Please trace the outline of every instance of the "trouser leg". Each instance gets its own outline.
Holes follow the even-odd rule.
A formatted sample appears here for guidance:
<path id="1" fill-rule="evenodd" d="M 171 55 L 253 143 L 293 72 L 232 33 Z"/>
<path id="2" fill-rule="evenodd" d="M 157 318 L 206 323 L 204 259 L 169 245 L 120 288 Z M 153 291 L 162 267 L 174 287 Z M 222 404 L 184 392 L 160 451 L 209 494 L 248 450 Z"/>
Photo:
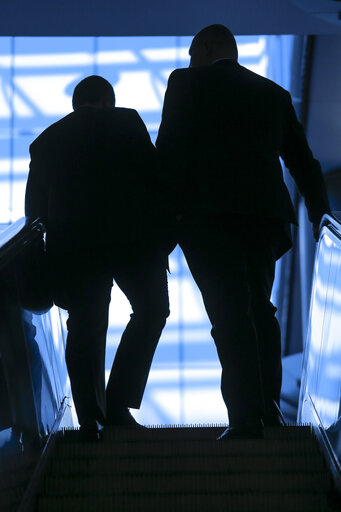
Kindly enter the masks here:
<path id="1" fill-rule="evenodd" d="M 237 426 L 260 421 L 264 414 L 264 410 L 257 337 L 251 302 L 247 261 L 247 248 L 240 243 L 236 244 L 229 241 L 225 242 L 218 236 L 216 240 L 210 235 L 209 240 L 205 242 L 203 236 L 194 238 L 186 237 L 180 243 L 193 276 L 201 291 L 207 313 L 212 325 L 212 335 L 214 339 L 222 368 L 221 391 L 228 410 L 230 425 Z"/>
<path id="2" fill-rule="evenodd" d="M 108 416 L 118 404 L 128 407 L 139 408 L 141 403 L 154 353 L 169 312 L 166 266 L 161 259 L 150 257 L 119 266 L 115 272 L 114 277 L 117 284 L 125 294 L 130 302 L 133 312 L 130 320 L 123 334 L 115 356 L 106 391 Z"/>
<path id="3" fill-rule="evenodd" d="M 104 422 L 106 409 L 105 402 L 105 350 L 108 321 L 108 314 L 112 282 L 110 274 L 97 268 L 90 269 L 82 266 L 73 272 L 69 286 L 71 287 L 68 308 L 69 317 L 67 322 L 68 332 L 66 348 L 66 361 L 71 384 L 73 398 L 79 422 L 81 425 L 97 419 L 100 423 Z M 98 265 L 98 261 L 94 261 L 93 265 Z"/>
<path id="4" fill-rule="evenodd" d="M 270 301 L 275 271 L 275 258 L 272 247 L 261 249 L 256 249 L 249 253 L 248 263 L 250 280 L 251 301 L 257 335 L 260 356 L 265 404 L 265 416 L 270 419 L 274 413 L 273 400 L 280 404 L 280 395 L 282 379 L 281 348 L 281 336 L 279 324 L 275 316 L 276 309 Z"/>

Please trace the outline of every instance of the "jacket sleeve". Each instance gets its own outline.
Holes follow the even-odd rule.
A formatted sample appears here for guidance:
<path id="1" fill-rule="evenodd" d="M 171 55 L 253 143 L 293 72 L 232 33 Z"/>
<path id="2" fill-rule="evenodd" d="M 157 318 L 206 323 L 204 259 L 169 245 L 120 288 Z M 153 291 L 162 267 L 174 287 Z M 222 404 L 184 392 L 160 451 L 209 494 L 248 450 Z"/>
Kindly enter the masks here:
<path id="1" fill-rule="evenodd" d="M 130 116 L 130 122 L 129 127 L 131 134 L 135 140 L 149 148 L 154 147 L 151 141 L 149 134 L 145 125 L 142 119 L 136 110 L 131 109 L 127 110 Z"/>
<path id="2" fill-rule="evenodd" d="M 183 73 L 184 70 L 175 70 L 169 77 L 167 89 L 165 95 L 161 122 L 156 143 L 157 149 L 163 152 L 173 154 L 174 149 L 177 155 L 188 144 L 191 132 L 191 127 L 189 121 L 193 120 L 190 114 L 192 102 L 191 103 L 190 85 L 188 73 Z"/>
<path id="3" fill-rule="evenodd" d="M 150 136 L 143 121 L 137 112 L 133 110 L 130 110 L 131 122 L 129 126 L 129 130 L 132 142 L 133 143 L 132 150 L 136 152 L 135 157 L 138 160 L 137 165 L 143 173 L 144 179 L 147 184 L 148 185 L 153 183 L 155 179 L 156 169 L 156 150 L 151 141 Z"/>
<path id="4" fill-rule="evenodd" d="M 286 124 L 286 128 L 281 149 L 280 154 L 286 166 L 293 177 L 300 193 L 304 198 L 309 218 L 312 223 L 319 223 L 323 214 L 328 213 L 330 210 L 326 187 L 324 180 L 320 163 L 314 158 L 307 141 L 303 127 L 299 122 L 292 104 L 290 94 L 287 92 Z"/>
<path id="5" fill-rule="evenodd" d="M 31 159 L 25 195 L 25 215 L 32 218 L 41 217 L 46 223 L 48 216 L 48 195 L 47 178 L 46 174 L 47 170 L 44 165 L 42 160 L 42 156 L 33 143 L 30 147 L 30 151 Z"/>
<path id="6" fill-rule="evenodd" d="M 172 212 L 182 212 L 188 201 L 189 189 L 193 186 L 190 174 L 192 169 L 196 168 L 192 165 L 196 154 L 196 149 L 193 143 L 193 122 L 195 118 L 193 105 L 194 101 L 191 92 L 191 77 L 188 69 L 180 69 L 173 71 L 169 78 L 163 106 L 162 118 L 156 142 L 156 146 L 158 153 L 160 173 L 160 181 L 163 190 L 165 207 Z"/>

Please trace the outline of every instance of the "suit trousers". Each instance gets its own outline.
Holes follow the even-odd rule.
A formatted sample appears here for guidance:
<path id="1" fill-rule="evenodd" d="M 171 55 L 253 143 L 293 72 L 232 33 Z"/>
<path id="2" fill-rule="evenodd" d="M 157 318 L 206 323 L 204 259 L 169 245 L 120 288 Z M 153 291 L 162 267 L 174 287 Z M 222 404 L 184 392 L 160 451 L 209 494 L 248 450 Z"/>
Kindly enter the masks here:
<path id="1" fill-rule="evenodd" d="M 169 305 L 167 285 L 167 259 L 155 251 L 135 248 L 125 248 L 118 253 L 117 247 L 105 246 L 74 252 L 55 253 L 50 260 L 53 266 L 55 304 L 68 310 L 66 356 L 66 361 L 70 379 L 72 392 L 79 423 L 84 424 L 95 419 L 104 424 L 107 412 L 118 402 L 128 407 L 138 408 L 141 403 L 154 352 L 169 312 Z M 105 351 L 110 298 L 114 279 L 130 302 L 132 309 L 131 318 L 122 335 L 112 368 L 106 395 L 105 388 Z"/>
<path id="2" fill-rule="evenodd" d="M 212 325 L 211 333 L 215 343 L 222 368 L 221 387 L 222 395 L 228 411 L 230 426 L 238 426 L 260 421 L 271 422 L 274 412 L 273 399 L 279 404 L 282 375 L 280 329 L 275 314 L 276 310 L 270 300 L 275 268 L 277 246 L 276 239 L 278 224 L 255 219 L 222 215 L 191 218 L 185 216 L 177 223 L 177 237 L 193 276 L 201 292 L 206 310 Z"/>

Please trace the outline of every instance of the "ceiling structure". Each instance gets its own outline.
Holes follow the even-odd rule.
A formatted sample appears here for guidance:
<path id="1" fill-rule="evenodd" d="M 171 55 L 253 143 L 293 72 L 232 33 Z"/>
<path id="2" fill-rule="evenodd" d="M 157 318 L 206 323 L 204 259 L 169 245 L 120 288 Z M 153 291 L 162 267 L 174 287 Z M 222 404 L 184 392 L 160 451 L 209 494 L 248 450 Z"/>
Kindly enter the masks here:
<path id="1" fill-rule="evenodd" d="M 305 12 L 310 14 L 313 17 L 335 24 L 336 26 L 340 26 L 341 22 L 341 0 L 290 0 L 291 2 Z"/>
<path id="2" fill-rule="evenodd" d="M 0 35 L 27 36 L 85 36 L 90 35 L 115 36 L 191 35 L 210 23 L 224 23 L 237 35 L 268 34 L 341 34 L 341 20 L 339 20 L 341 9 L 341 0 L 213 0 L 209 1 L 205 0 L 123 0 L 119 2 L 112 0 L 60 0 L 52 2 L 51 0 L 1 0 Z"/>

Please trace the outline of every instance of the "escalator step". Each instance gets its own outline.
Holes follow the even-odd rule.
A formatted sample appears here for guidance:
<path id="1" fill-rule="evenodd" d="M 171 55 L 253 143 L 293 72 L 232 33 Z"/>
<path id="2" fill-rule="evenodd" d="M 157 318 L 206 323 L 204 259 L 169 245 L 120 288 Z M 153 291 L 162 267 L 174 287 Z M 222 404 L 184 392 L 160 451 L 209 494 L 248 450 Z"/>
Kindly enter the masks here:
<path id="1" fill-rule="evenodd" d="M 170 474 L 175 472 L 190 473 L 210 473 L 214 472 L 237 473 L 257 472 L 262 473 L 279 473 L 283 472 L 296 473 L 304 472 L 313 473 L 324 471 L 325 465 L 323 457 L 319 454 L 305 456 L 297 455 L 266 456 L 262 455 L 218 456 L 205 457 L 198 455 L 188 458 L 171 457 L 121 457 L 97 459 L 54 459 L 51 464 L 50 474 L 69 476 L 76 475 L 80 476 L 130 474 L 145 474 L 149 473 Z"/>
<path id="2" fill-rule="evenodd" d="M 58 457 L 75 458 L 107 457 L 124 456 L 128 457 L 139 456 L 187 456 L 200 455 L 214 456 L 219 454 L 234 455 L 248 455 L 252 454 L 273 455 L 279 456 L 292 454 L 319 453 L 319 446 L 315 438 L 310 439 L 260 440 L 244 440 L 214 441 L 188 441 L 166 442 L 159 441 L 139 442 L 130 442 L 113 443 L 105 441 L 101 443 L 86 443 L 82 444 L 78 442 L 70 443 L 58 443 L 56 448 Z"/>
<path id="3" fill-rule="evenodd" d="M 1 504 L 0 510 L 9 510 L 12 506 L 16 510 L 23 496 L 25 491 L 26 485 L 22 486 L 18 486 L 3 490 L 0 491 L 0 506 Z"/>
<path id="4" fill-rule="evenodd" d="M 17 468 L 15 472 L 13 470 L 6 473 L 4 472 L 0 474 L 0 489 L 3 490 L 13 488 L 16 486 L 26 486 L 28 481 L 29 481 L 33 471 L 34 471 L 34 466 L 28 469 Z"/>
<path id="5" fill-rule="evenodd" d="M 115 427 L 105 426 L 105 437 L 110 440 L 120 442 L 124 440 L 136 440 L 141 441 L 153 439 L 155 440 L 176 439 L 187 439 L 214 440 L 224 432 L 228 425 L 222 425 L 218 426 L 210 427 L 205 426 L 197 427 L 192 427 L 176 426 L 159 428 L 155 427 L 137 428 Z M 64 439 L 67 440 L 76 438 L 78 434 L 78 429 L 68 429 L 64 431 Z"/>
<path id="6" fill-rule="evenodd" d="M 210 495 L 197 493 L 181 495 L 130 495 L 77 497 L 40 497 L 39 502 L 38 512 L 85 512 L 131 511 L 138 512 L 188 512 L 192 511 L 199 512 L 221 512 L 225 511 L 232 512 L 323 512 L 328 510 L 327 497 L 319 494 L 305 493 L 277 494 L 273 492 L 268 494 L 251 493 L 245 494 L 222 494 Z"/>
<path id="7" fill-rule="evenodd" d="M 65 494 L 75 496 L 108 495 L 118 493 L 156 493 L 165 494 L 194 493 L 199 491 L 203 493 L 214 493 L 235 492 L 241 493 L 254 492 L 271 493 L 269 492 L 281 493 L 308 492 L 313 493 L 328 492 L 332 486 L 328 473 L 299 474 L 301 473 L 280 475 L 254 473 L 232 474 L 217 474 L 199 474 L 147 475 L 135 476 L 117 475 L 97 477 L 58 477 L 46 476 L 45 481 L 45 493 L 56 496 Z"/>
<path id="8" fill-rule="evenodd" d="M 312 512 L 329 510 L 327 501 L 332 489 L 332 481 L 318 442 L 309 427 L 265 428 L 265 439 L 253 439 L 217 441 L 218 436 L 224 429 L 220 427 L 210 428 L 197 428 L 125 429 L 105 429 L 103 442 L 91 443 L 80 443 L 78 431 L 67 431 L 57 439 L 54 453 L 45 476 L 43 494 L 39 499 L 39 512 L 98 512 L 111 510 L 124 511 L 187 512 L 193 510 L 197 512 L 265 512 Z"/>
<path id="9" fill-rule="evenodd" d="M 186 440 L 198 440 L 202 441 L 209 440 L 216 440 L 224 431 L 228 427 L 225 425 L 218 427 L 196 427 L 186 428 L 182 427 L 164 428 L 151 428 L 133 429 L 110 427 L 105 427 L 105 437 L 106 441 L 116 442 L 129 441 L 146 441 L 150 440 L 154 441 L 163 440 L 161 441 Z M 293 426 L 280 428 L 276 427 L 266 427 L 264 431 L 266 439 L 290 439 L 294 437 L 296 439 L 308 439 L 312 436 L 311 427 L 307 426 L 298 426 Z M 78 431 L 77 429 L 64 430 L 64 442 L 69 442 L 77 441 Z"/>

